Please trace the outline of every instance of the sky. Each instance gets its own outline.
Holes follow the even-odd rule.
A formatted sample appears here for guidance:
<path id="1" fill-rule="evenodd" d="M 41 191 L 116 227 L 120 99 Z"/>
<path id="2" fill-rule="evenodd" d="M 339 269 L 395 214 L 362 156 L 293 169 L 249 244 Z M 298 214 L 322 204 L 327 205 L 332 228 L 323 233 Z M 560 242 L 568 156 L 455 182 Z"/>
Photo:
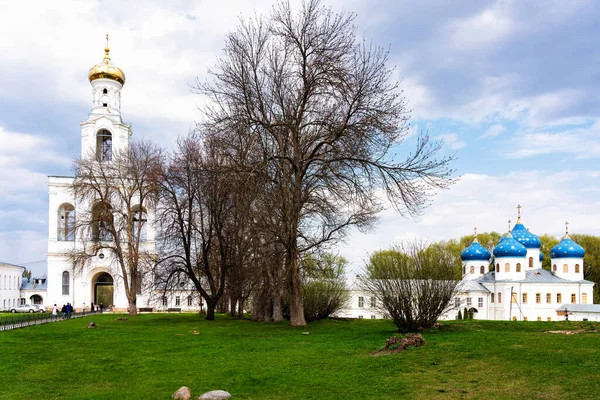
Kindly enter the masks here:
<path id="1" fill-rule="evenodd" d="M 600 35 L 600 1 L 469 1 L 329 0 L 322 2 L 336 11 L 355 12 L 358 36 L 390 50 L 390 65 L 411 108 L 411 129 L 445 142 L 441 155 L 455 155 L 456 185 L 435 195 L 421 216 L 405 218 L 392 209 L 382 211 L 378 225 L 368 233 L 353 232 L 333 250 L 350 260 L 351 271 L 359 273 L 370 253 L 415 238 L 433 241 L 457 238 L 474 232 L 506 231 L 508 220 L 516 221 L 517 205 L 522 205 L 522 221 L 533 233 L 563 236 L 567 220 L 570 232 L 600 235 L 600 55 L 597 40 Z M 205 99 L 189 90 L 197 78 L 204 80 L 224 46 L 224 37 L 244 19 L 269 12 L 275 0 L 167 1 L 0 1 L 0 242 L 0 261 L 23 265 L 40 275 L 45 274 L 48 228 L 48 200 L 47 175 L 71 175 L 71 162 L 80 150 L 80 122 L 87 119 L 92 100 L 87 71 L 102 60 L 105 33 L 109 32 L 112 62 L 125 72 L 127 80 L 122 93 L 122 116 L 132 125 L 135 138 L 151 140 L 168 149 L 180 135 L 185 135 L 200 118 L 198 107 Z M 400 146 L 409 151 L 414 144 L 408 140 Z"/>

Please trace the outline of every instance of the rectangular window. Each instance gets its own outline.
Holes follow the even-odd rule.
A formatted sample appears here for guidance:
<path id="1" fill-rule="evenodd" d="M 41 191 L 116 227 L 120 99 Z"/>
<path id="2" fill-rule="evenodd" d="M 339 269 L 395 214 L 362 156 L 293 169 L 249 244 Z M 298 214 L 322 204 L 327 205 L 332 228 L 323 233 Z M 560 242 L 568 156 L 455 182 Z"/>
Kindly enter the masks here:
<path id="1" fill-rule="evenodd" d="M 376 316 L 375 315 L 371 315 L 371 319 L 376 319 Z"/>
<path id="2" fill-rule="evenodd" d="M 582 295 L 581 303 L 583 304 L 587 304 L 587 295 L 588 294 L 584 293 Z"/>
<path id="3" fill-rule="evenodd" d="M 490 297 L 491 303 L 494 303 L 494 299 L 495 295 L 494 293 L 491 293 L 491 299 Z"/>
<path id="4" fill-rule="evenodd" d="M 360 296 L 358 299 L 358 306 L 359 308 L 363 308 L 364 306 L 364 297 Z"/>
<path id="5" fill-rule="evenodd" d="M 371 308 L 375 308 L 376 306 L 376 299 L 375 297 L 371 297 L 370 300 L 370 306 Z"/>
<path id="6" fill-rule="evenodd" d="M 501 296 L 501 292 L 499 292 L 497 298 L 499 304 L 500 304 L 502 300 Z"/>
<path id="7" fill-rule="evenodd" d="M 571 294 L 571 303 L 574 304 L 576 303 L 576 294 Z"/>
<path id="8" fill-rule="evenodd" d="M 536 303 L 539 304 L 541 303 L 541 295 L 540 293 L 536 293 Z"/>
<path id="9" fill-rule="evenodd" d="M 358 315 L 360 316 L 357 318 L 362 319 L 364 318 L 363 315 Z"/>
<path id="10" fill-rule="evenodd" d="M 455 308 L 461 307 L 460 306 L 460 304 L 461 302 L 459 297 L 455 297 L 454 302 Z"/>
<path id="11" fill-rule="evenodd" d="M 557 298 L 556 302 L 558 303 L 562 303 L 562 294 L 560 293 L 559 292 L 556 296 L 556 300 Z"/>
<path id="12" fill-rule="evenodd" d="M 181 305 L 180 296 L 176 296 L 175 299 L 175 304 L 176 306 L 180 306 Z"/>
<path id="13" fill-rule="evenodd" d="M 548 293 L 546 295 L 546 303 L 551 303 L 551 295 L 552 294 Z"/>
<path id="14" fill-rule="evenodd" d="M 478 299 L 478 306 L 479 308 L 483 308 L 483 300 L 485 300 L 481 297 L 479 298 Z"/>
<path id="15" fill-rule="evenodd" d="M 511 299 L 512 303 L 517 303 L 517 293 L 512 293 Z"/>
<path id="16" fill-rule="evenodd" d="M 471 297 L 467 297 L 467 305 L 468 307 L 472 306 L 472 299 Z"/>
<path id="17" fill-rule="evenodd" d="M 162 304 L 163 306 L 167 306 L 167 298 L 168 297 L 164 296 L 162 298 Z"/>
<path id="18" fill-rule="evenodd" d="M 527 293 L 523 293 L 522 296 L 522 303 L 526 304 L 528 300 L 528 298 Z"/>
<path id="19" fill-rule="evenodd" d="M 187 299 L 187 306 L 192 306 L 193 302 L 192 296 L 188 296 Z"/>

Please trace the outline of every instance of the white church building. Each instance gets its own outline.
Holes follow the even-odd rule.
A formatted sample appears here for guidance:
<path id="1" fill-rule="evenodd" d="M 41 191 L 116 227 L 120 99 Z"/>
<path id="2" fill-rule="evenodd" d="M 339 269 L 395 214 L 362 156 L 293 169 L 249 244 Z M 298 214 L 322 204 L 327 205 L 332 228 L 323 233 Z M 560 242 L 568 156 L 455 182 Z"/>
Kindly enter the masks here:
<path id="1" fill-rule="evenodd" d="M 463 279 L 458 284 L 455 296 L 442 318 L 446 320 L 457 318 L 459 312 L 473 309 L 474 319 L 537 321 L 576 320 L 587 320 L 600 321 L 600 305 L 593 305 L 593 282 L 583 279 L 585 250 L 569 236 L 568 229 L 560 242 L 550 250 L 551 264 L 551 272 L 542 268 L 543 256 L 539 237 L 529 231 L 521 222 L 520 207 L 517 224 L 502 237 L 491 253 L 475 239 L 461 254 Z M 384 314 L 378 306 L 376 298 L 370 294 L 361 291 L 357 282 L 351 288 L 351 296 L 347 306 L 338 316 L 354 318 L 383 318 Z"/>

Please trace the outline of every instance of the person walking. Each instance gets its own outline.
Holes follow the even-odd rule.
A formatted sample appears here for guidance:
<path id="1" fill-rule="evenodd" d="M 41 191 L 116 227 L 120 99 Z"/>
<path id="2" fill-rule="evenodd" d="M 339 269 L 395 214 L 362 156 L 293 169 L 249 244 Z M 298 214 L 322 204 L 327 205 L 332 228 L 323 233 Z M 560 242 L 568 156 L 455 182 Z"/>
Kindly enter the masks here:
<path id="1" fill-rule="evenodd" d="M 86 311 L 86 307 L 85 303 L 83 303 L 82 312 L 83 315 L 85 315 Z"/>
<path id="2" fill-rule="evenodd" d="M 94 313 L 95 310 L 95 306 L 93 302 L 91 304 L 91 313 Z"/>
<path id="3" fill-rule="evenodd" d="M 57 304 L 54 304 L 52 311 L 52 315 L 55 316 L 57 316 L 58 310 Z"/>
<path id="4" fill-rule="evenodd" d="M 71 304 L 69 303 L 67 303 L 66 308 L 67 315 L 67 319 L 71 318 L 71 314 L 73 309 Z"/>
<path id="5" fill-rule="evenodd" d="M 61 307 L 62 318 L 65 319 L 67 311 L 66 305 L 63 304 L 62 309 Z"/>
<path id="6" fill-rule="evenodd" d="M 100 303 L 99 307 L 100 313 L 103 313 L 104 309 L 103 303 Z"/>

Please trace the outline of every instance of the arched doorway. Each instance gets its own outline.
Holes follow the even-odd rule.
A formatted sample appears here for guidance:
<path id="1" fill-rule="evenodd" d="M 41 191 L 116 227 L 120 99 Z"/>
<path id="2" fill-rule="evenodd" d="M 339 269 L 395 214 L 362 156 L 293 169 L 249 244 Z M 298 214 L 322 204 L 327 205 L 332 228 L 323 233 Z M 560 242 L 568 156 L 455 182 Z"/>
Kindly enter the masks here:
<path id="1" fill-rule="evenodd" d="M 93 301 L 95 305 L 103 304 L 104 308 L 110 307 L 113 303 L 114 287 L 114 283 L 113 279 L 111 275 L 105 272 L 96 275 L 93 281 Z"/>
<path id="2" fill-rule="evenodd" d="M 35 294 L 30 297 L 31 304 L 40 305 L 44 304 L 43 303 L 43 301 L 42 297 L 36 294 Z"/>

